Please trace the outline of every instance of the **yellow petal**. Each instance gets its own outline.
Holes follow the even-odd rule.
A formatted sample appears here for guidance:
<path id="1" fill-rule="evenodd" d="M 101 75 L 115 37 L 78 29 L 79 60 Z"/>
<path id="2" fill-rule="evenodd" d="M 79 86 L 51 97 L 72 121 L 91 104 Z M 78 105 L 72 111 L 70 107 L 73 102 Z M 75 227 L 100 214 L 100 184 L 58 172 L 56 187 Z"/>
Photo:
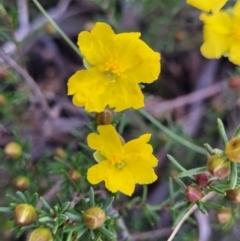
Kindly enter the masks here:
<path id="1" fill-rule="evenodd" d="M 99 137 L 98 137 L 101 141 L 101 147 L 102 148 L 98 149 L 102 155 L 111 160 L 112 154 L 119 153 L 117 154 L 123 155 L 123 150 L 122 143 L 118 134 L 116 131 L 116 129 L 111 125 L 101 125 L 103 126 L 98 126 Z"/>
<path id="2" fill-rule="evenodd" d="M 225 35 L 215 34 L 211 29 L 206 26 L 204 28 L 204 42 L 200 49 L 203 56 L 207 58 L 219 58 L 229 50 L 229 46 L 230 42 L 229 36 Z"/>
<path id="3" fill-rule="evenodd" d="M 78 37 L 78 43 L 81 52 L 89 63 L 93 65 L 99 65 L 104 64 L 107 60 L 113 56 L 114 48 L 114 37 L 115 35 L 112 29 L 108 24 L 100 22 L 97 22 L 90 34 L 86 31 L 81 32 Z"/>
<path id="4" fill-rule="evenodd" d="M 150 139 L 151 138 L 151 134 L 145 134 L 136 139 L 130 141 L 126 143 L 123 147 L 124 150 L 126 154 L 136 153 L 145 152 L 152 153 L 153 149 L 151 145 L 147 144 L 147 143 Z"/>
<path id="5" fill-rule="evenodd" d="M 240 1 L 237 1 L 233 9 L 233 13 L 235 17 L 240 17 Z"/>
<path id="6" fill-rule="evenodd" d="M 237 65 L 240 65 L 240 42 L 236 42 L 238 41 L 234 42 L 231 46 L 229 53 L 229 57 L 228 57 L 230 61 Z"/>
<path id="7" fill-rule="evenodd" d="M 107 104 L 108 99 L 104 98 L 105 94 L 108 89 L 109 85 L 111 84 L 108 78 L 101 72 L 95 68 L 89 68 L 91 69 L 78 71 L 68 80 L 68 94 L 74 94 L 73 103 L 77 106 L 85 106 L 85 109 L 90 112 L 99 112 L 103 111 Z"/>
<path id="8" fill-rule="evenodd" d="M 211 10 L 213 13 L 217 13 L 226 3 L 228 0 L 211 0 Z"/>
<path id="9" fill-rule="evenodd" d="M 200 10 L 207 12 L 212 11 L 214 13 L 218 12 L 225 4 L 228 0 L 187 0 L 187 3 L 195 7 Z"/>
<path id="10" fill-rule="evenodd" d="M 129 171 L 128 169 L 123 167 L 123 168 L 119 170 L 115 168 L 111 168 L 108 173 L 108 175 L 105 181 L 106 183 L 106 188 L 113 193 L 119 191 L 129 196 L 131 196 L 134 190 L 135 186 L 135 184 L 134 179 L 132 175 Z"/>
<path id="11" fill-rule="evenodd" d="M 126 166 L 134 177 L 135 182 L 139 184 L 148 184 L 152 183 L 157 180 L 157 176 L 154 171 L 153 167 L 157 165 L 158 161 L 153 155 L 149 154 L 145 153 L 147 154 L 139 155 L 127 155 L 126 158 Z"/>
<path id="12" fill-rule="evenodd" d="M 232 28 L 232 20 L 231 15 L 227 12 L 219 12 L 219 13 L 211 15 L 208 15 L 204 14 L 200 15 L 200 19 L 205 23 L 205 27 L 206 25 L 212 31 L 217 34 L 226 35 L 231 34 Z"/>
<path id="13" fill-rule="evenodd" d="M 111 108 L 115 108 L 116 113 L 117 112 L 133 107 L 131 108 L 138 109 L 144 107 L 144 97 L 137 83 L 135 83 L 131 80 L 125 76 L 122 76 L 117 79 L 115 83 L 113 83 L 112 89 L 109 90 L 109 97 L 108 101 L 110 109 Z"/>
<path id="14" fill-rule="evenodd" d="M 101 135 L 99 135 L 95 133 L 90 133 L 87 138 L 87 142 L 89 147 L 95 150 L 101 150 L 102 146 L 102 140 L 100 136 Z"/>
<path id="15" fill-rule="evenodd" d="M 119 59 L 124 76 L 133 81 L 137 83 L 143 82 L 141 83 L 150 83 L 157 79 L 160 73 L 160 54 L 154 51 L 145 43 L 141 40 L 136 38 L 139 36 L 135 33 L 123 33 L 116 36 L 118 47 L 117 45 L 118 51 Z"/>
<path id="16" fill-rule="evenodd" d="M 106 179 L 106 177 L 108 174 L 108 170 L 109 170 L 111 166 L 109 162 L 107 161 L 103 161 L 99 163 L 95 165 L 94 165 L 88 169 L 87 175 L 87 179 L 90 183 L 95 185 L 102 181 Z"/>

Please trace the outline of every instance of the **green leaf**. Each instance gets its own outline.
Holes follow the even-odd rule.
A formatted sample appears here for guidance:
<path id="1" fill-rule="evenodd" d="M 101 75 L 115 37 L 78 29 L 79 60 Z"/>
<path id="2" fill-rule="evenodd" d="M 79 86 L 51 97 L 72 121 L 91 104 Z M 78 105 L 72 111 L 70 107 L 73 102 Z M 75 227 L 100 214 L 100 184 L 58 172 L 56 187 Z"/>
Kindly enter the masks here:
<path id="1" fill-rule="evenodd" d="M 173 157 L 171 155 L 167 154 L 168 159 L 170 160 L 172 164 L 178 168 L 178 169 L 182 171 L 182 172 L 187 171 L 184 167 L 180 165 L 178 161 Z"/>
<path id="2" fill-rule="evenodd" d="M 100 232 L 106 237 L 110 239 L 115 239 L 116 238 L 116 234 L 109 230 L 103 226 L 101 227 L 100 228 Z"/>
<path id="3" fill-rule="evenodd" d="M 188 205 L 180 211 L 178 215 L 173 224 L 173 227 L 174 229 L 181 220 L 184 216 L 189 210 L 190 209 L 193 207 L 194 203 L 188 203 L 190 204 L 186 204 Z"/>
<path id="4" fill-rule="evenodd" d="M 186 185 L 185 184 L 180 178 L 176 177 L 174 179 L 177 183 L 182 189 L 186 189 Z"/>
<path id="5" fill-rule="evenodd" d="M 43 223 L 48 222 L 53 222 L 53 219 L 51 217 L 45 216 L 44 217 L 40 217 L 39 220 L 39 222 Z"/>
<path id="6" fill-rule="evenodd" d="M 67 202 L 63 204 L 60 210 L 60 213 L 64 213 L 68 208 L 70 204 L 70 202 Z"/>
<path id="7" fill-rule="evenodd" d="M 0 212 L 12 212 L 13 210 L 13 208 L 9 207 L 0 207 Z"/>
<path id="8" fill-rule="evenodd" d="M 209 188 L 211 189 L 217 193 L 221 195 L 224 195 L 225 197 L 226 193 L 226 192 L 215 186 L 210 185 Z"/>
<path id="9" fill-rule="evenodd" d="M 170 198 L 169 196 L 170 200 L 170 203 L 173 204 L 174 202 L 174 192 L 173 181 L 172 177 L 169 177 L 169 192 Z"/>
<path id="10" fill-rule="evenodd" d="M 219 133 L 221 138 L 224 145 L 224 146 L 228 143 L 228 139 L 226 134 L 224 126 L 221 120 L 221 119 L 218 118 L 217 120 L 218 128 Z"/>
<path id="11" fill-rule="evenodd" d="M 95 240 L 95 235 L 93 231 L 93 230 L 90 229 L 89 232 L 90 239 Z"/>
<path id="12" fill-rule="evenodd" d="M 234 137 L 239 137 L 240 135 L 240 125 L 239 125 L 234 135 Z"/>
<path id="13" fill-rule="evenodd" d="M 94 191 L 92 187 L 90 187 L 90 194 L 89 192 L 90 198 L 90 207 L 94 207 L 95 205 L 95 200 Z"/>
<path id="14" fill-rule="evenodd" d="M 111 198 L 104 202 L 102 209 L 105 211 L 111 206 L 115 198 L 116 197 L 111 197 Z"/>
<path id="15" fill-rule="evenodd" d="M 31 200 L 30 203 L 35 207 L 37 204 L 38 200 L 39 196 L 38 198 L 38 193 L 34 193 L 34 195 L 33 195 Z"/>
<path id="16" fill-rule="evenodd" d="M 63 220 L 67 221 L 69 218 L 66 214 L 58 214 L 57 218 Z"/>
<path id="17" fill-rule="evenodd" d="M 81 215 L 79 214 L 74 214 L 69 212 L 65 212 L 65 215 L 67 215 L 69 219 L 77 221 L 81 221 L 82 219 Z"/>
<path id="18" fill-rule="evenodd" d="M 213 154 L 213 150 L 211 146 L 209 144 L 205 143 L 204 146 L 208 153 L 211 155 Z"/>
<path id="19" fill-rule="evenodd" d="M 41 197 L 40 198 L 40 199 L 44 208 L 48 211 L 50 212 L 52 209 L 45 199 Z"/>
<path id="20" fill-rule="evenodd" d="M 12 199 L 10 200 L 18 204 L 21 203 L 21 200 L 20 200 L 14 196 L 10 194 L 6 194 L 6 196 L 10 199 Z"/>
<path id="21" fill-rule="evenodd" d="M 237 183 L 238 175 L 237 167 L 237 163 L 233 162 L 231 162 L 231 166 L 230 181 L 229 179 L 231 189 L 234 189 Z"/>
<path id="22" fill-rule="evenodd" d="M 197 205 L 199 209 L 202 213 L 206 215 L 207 214 L 208 214 L 207 210 L 205 209 L 202 201 L 200 200 L 196 202 Z"/>
<path id="23" fill-rule="evenodd" d="M 78 224 L 72 225 L 65 228 L 64 227 L 64 232 L 77 231 L 81 230 L 81 229 L 85 228 L 84 224 L 80 223 Z"/>
<path id="24" fill-rule="evenodd" d="M 197 174 L 206 172 L 207 170 L 206 166 L 202 167 L 200 167 L 184 171 L 179 174 L 178 177 L 189 177 Z"/>
<path id="25" fill-rule="evenodd" d="M 18 191 L 17 190 L 16 194 L 23 203 L 28 203 L 28 201 L 24 194 L 22 192 Z"/>
<path id="26" fill-rule="evenodd" d="M 69 233 L 68 233 L 66 241 L 71 241 L 72 236 L 73 232 L 74 231 L 69 231 Z"/>
<path id="27" fill-rule="evenodd" d="M 225 208 L 223 206 L 212 202 L 207 201 L 203 201 L 205 202 L 202 202 L 204 206 L 219 210 L 220 209 Z"/>
<path id="28" fill-rule="evenodd" d="M 83 228 L 79 230 L 77 234 L 77 238 L 79 238 L 86 232 L 87 228 L 87 227 L 84 226 Z"/>

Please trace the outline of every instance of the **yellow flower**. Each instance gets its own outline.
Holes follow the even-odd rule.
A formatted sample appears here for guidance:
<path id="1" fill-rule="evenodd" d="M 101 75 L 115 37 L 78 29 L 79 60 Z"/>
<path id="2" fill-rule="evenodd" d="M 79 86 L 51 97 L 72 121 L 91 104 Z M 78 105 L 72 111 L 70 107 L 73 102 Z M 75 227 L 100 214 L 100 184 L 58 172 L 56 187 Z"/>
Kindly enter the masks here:
<path id="1" fill-rule="evenodd" d="M 187 3 L 201 10 L 206 12 L 210 12 L 210 11 L 214 13 L 218 12 L 225 4 L 228 0 L 187 0 Z"/>
<path id="2" fill-rule="evenodd" d="M 133 192 L 136 184 L 148 184 L 154 182 L 157 178 L 153 168 L 157 165 L 158 161 L 152 154 L 153 149 L 151 145 L 147 144 L 152 134 L 145 134 L 136 139 L 130 141 L 125 144 L 123 144 L 118 134 L 112 125 L 105 125 L 103 126 L 98 126 L 98 130 L 99 134 L 93 133 L 89 134 L 88 139 L 88 144 L 92 149 L 96 150 L 94 157 L 98 163 L 90 168 L 89 169 L 87 175 L 88 181 L 92 184 L 97 184 L 102 181 L 105 181 L 106 188 L 110 191 L 114 193 L 118 191 L 130 196 Z"/>
<path id="3" fill-rule="evenodd" d="M 203 34 L 204 38 L 204 42 L 201 47 L 201 51 L 203 55 L 207 58 L 219 58 L 223 55 L 228 56 L 229 60 L 235 64 L 240 65 L 240 0 L 235 5 L 233 9 L 225 11 L 221 11 L 217 13 L 212 15 L 202 14 L 200 18 L 204 23 L 204 30 Z"/>
<path id="4" fill-rule="evenodd" d="M 73 103 L 77 106 L 85 106 L 86 111 L 91 112 L 102 112 L 106 107 L 115 108 L 115 111 L 120 111 L 132 107 L 136 109 L 140 108 L 144 106 L 144 97 L 138 84 L 141 83 L 150 83 L 158 78 L 160 71 L 160 54 L 154 51 L 145 43 L 139 39 L 140 33 L 135 32 L 127 33 L 115 34 L 110 26 L 105 23 L 97 22 L 91 32 L 84 31 L 79 34 L 78 43 L 80 50 L 84 57 L 84 62 L 88 69 L 78 71 L 69 79 L 68 86 L 68 95 L 73 95 Z"/>

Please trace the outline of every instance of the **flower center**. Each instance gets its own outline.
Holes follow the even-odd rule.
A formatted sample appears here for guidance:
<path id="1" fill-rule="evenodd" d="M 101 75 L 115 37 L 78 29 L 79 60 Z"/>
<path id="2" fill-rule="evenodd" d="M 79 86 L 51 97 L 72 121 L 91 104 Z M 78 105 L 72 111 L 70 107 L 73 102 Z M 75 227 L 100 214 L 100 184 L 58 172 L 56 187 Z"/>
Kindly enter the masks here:
<path id="1" fill-rule="evenodd" d="M 234 39 L 240 41 L 240 27 L 239 26 L 235 26 L 233 29 L 233 30 L 232 34 Z"/>
<path id="2" fill-rule="evenodd" d="M 111 160 L 110 158 L 112 164 L 118 169 L 121 169 L 125 164 L 123 160 L 123 155 L 122 155 L 118 153 L 114 153 L 113 155 L 112 153 Z"/>
<path id="3" fill-rule="evenodd" d="M 105 63 L 105 71 L 108 77 L 111 77 L 120 76 L 121 72 L 119 63 L 118 61 L 114 59 L 111 59 Z"/>

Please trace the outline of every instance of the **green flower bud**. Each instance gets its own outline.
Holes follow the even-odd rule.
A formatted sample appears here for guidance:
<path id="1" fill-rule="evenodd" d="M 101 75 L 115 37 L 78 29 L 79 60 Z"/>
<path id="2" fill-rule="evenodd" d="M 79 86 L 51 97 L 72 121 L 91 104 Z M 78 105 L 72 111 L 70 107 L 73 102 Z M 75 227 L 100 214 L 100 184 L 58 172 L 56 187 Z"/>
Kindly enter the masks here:
<path id="1" fill-rule="evenodd" d="M 5 106 L 6 102 L 7 104 L 6 98 L 2 95 L 0 93 L 0 107 L 3 106 Z"/>
<path id="2" fill-rule="evenodd" d="M 205 173 L 201 173 L 196 175 L 195 180 L 196 178 L 196 182 L 199 186 L 203 187 L 207 186 L 210 182 L 210 174 L 206 172 Z"/>
<path id="3" fill-rule="evenodd" d="M 225 224 L 231 221 L 233 217 L 233 213 L 231 209 L 229 208 L 224 208 L 220 210 L 219 209 L 216 215 L 218 222 L 222 224 Z"/>
<path id="4" fill-rule="evenodd" d="M 72 181 L 76 182 L 80 180 L 81 178 L 81 173 L 77 170 L 71 170 L 69 173 L 69 177 L 70 177 Z"/>
<path id="5" fill-rule="evenodd" d="M 37 216 L 35 208 L 31 205 L 24 203 L 25 204 L 20 204 L 15 208 L 14 213 L 14 218 L 16 222 L 19 226 L 26 226 L 31 224 L 36 220 Z"/>
<path id="6" fill-rule="evenodd" d="M 96 114 L 95 118 L 97 125 L 106 125 L 111 124 L 111 123 L 113 119 L 113 111 L 111 109 L 107 108 L 105 108 L 104 111 Z"/>
<path id="7" fill-rule="evenodd" d="M 12 159 L 18 159 L 22 154 L 22 148 L 18 143 L 14 142 L 11 142 L 9 143 L 5 146 L 4 151 L 5 155 Z"/>
<path id="8" fill-rule="evenodd" d="M 227 193 L 227 199 L 235 203 L 240 204 L 240 188 L 236 188 L 234 189 L 228 190 Z"/>
<path id="9" fill-rule="evenodd" d="M 216 155 L 210 156 L 208 158 L 207 168 L 210 174 L 219 179 L 223 179 L 229 176 L 231 168 L 230 166 L 230 162 L 223 156 L 215 154 Z"/>
<path id="10" fill-rule="evenodd" d="M 53 241 L 53 239 L 51 231 L 47 228 L 44 227 L 40 227 L 32 231 L 28 237 L 27 241 Z"/>
<path id="11" fill-rule="evenodd" d="M 201 188 L 199 186 L 195 185 L 191 185 L 189 186 L 188 186 L 185 192 L 186 197 L 189 202 L 195 202 L 202 198 L 203 194 Z"/>
<path id="12" fill-rule="evenodd" d="M 93 208 L 89 208 L 83 215 L 83 221 L 86 227 L 90 228 L 88 229 L 94 229 L 92 230 L 99 228 L 104 224 L 106 217 L 105 212 L 101 209 L 98 207 L 91 207 Z"/>
<path id="13" fill-rule="evenodd" d="M 226 144 L 225 150 L 225 154 L 228 159 L 234 162 L 240 162 L 240 137 L 236 137 L 232 139 Z"/>
<path id="14" fill-rule="evenodd" d="M 65 160 L 67 158 L 67 154 L 66 153 L 62 148 L 59 147 L 55 149 L 54 154 L 55 156 L 63 160 Z"/>
<path id="15" fill-rule="evenodd" d="M 30 181 L 27 177 L 23 176 L 19 176 L 15 178 L 14 178 L 12 182 L 14 187 L 15 187 L 15 189 L 22 191 L 26 190 L 29 186 L 30 185 Z"/>

